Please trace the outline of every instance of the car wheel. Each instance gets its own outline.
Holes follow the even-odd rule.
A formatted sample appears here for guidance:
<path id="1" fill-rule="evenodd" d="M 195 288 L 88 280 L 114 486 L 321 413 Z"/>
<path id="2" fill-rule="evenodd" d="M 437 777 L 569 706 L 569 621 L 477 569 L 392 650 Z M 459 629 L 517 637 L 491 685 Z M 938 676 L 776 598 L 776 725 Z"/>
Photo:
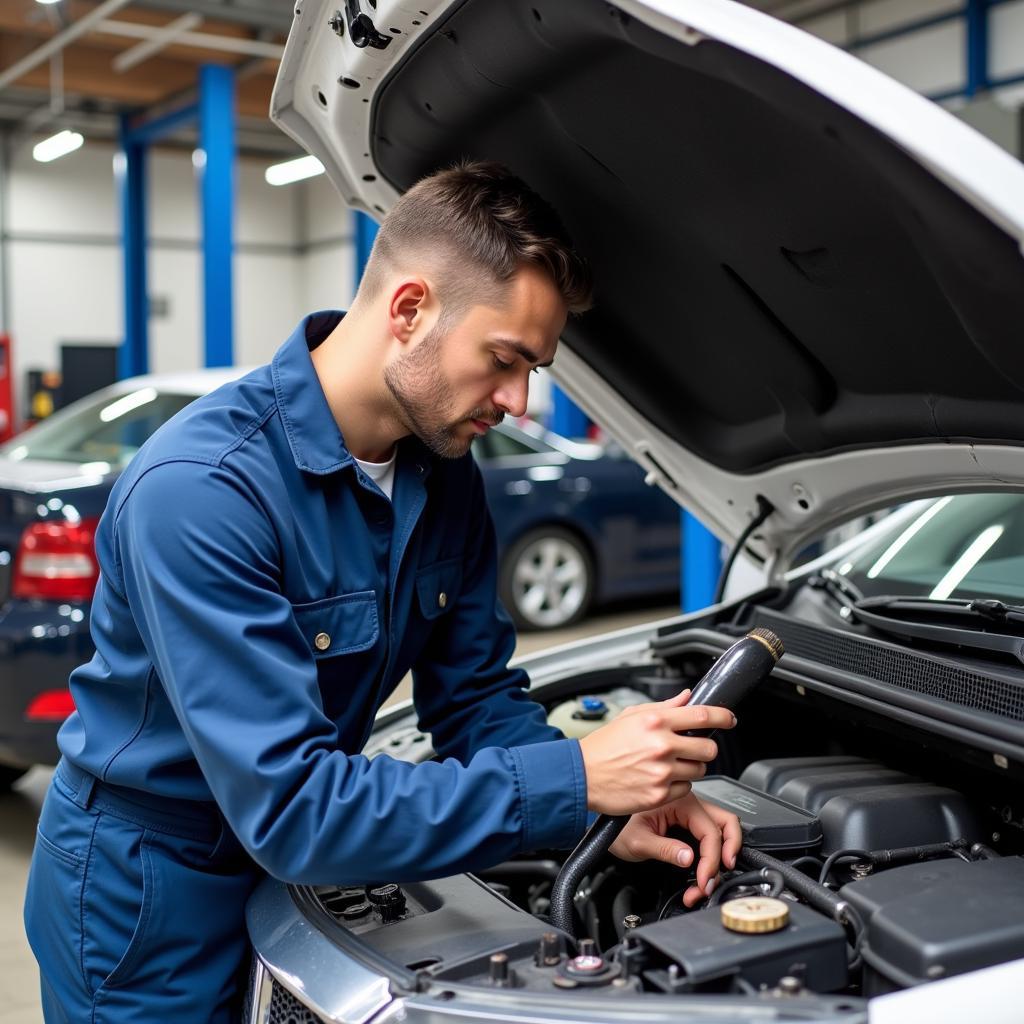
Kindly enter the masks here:
<path id="1" fill-rule="evenodd" d="M 0 793 L 9 791 L 16 781 L 28 772 L 28 768 L 19 768 L 0 765 Z"/>
<path id="2" fill-rule="evenodd" d="M 530 531 L 513 544 L 504 557 L 501 575 L 501 597 L 517 625 L 522 629 L 542 630 L 567 626 L 579 620 L 587 612 L 593 596 L 595 576 L 593 559 L 582 540 L 570 531 L 555 525 Z"/>

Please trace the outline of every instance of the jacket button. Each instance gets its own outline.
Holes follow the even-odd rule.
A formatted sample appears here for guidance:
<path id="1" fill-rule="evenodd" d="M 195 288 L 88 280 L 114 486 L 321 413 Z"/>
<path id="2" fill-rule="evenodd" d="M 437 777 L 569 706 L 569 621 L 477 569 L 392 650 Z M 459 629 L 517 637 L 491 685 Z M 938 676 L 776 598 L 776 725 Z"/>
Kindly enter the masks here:
<path id="1" fill-rule="evenodd" d="M 447 603 L 447 596 L 445 592 L 441 592 L 438 597 L 438 604 L 442 609 L 446 607 Z"/>
<path id="2" fill-rule="evenodd" d="M 331 643 L 331 638 L 326 632 L 319 632 L 314 639 L 314 644 L 318 650 L 323 651 L 329 648 Z"/>

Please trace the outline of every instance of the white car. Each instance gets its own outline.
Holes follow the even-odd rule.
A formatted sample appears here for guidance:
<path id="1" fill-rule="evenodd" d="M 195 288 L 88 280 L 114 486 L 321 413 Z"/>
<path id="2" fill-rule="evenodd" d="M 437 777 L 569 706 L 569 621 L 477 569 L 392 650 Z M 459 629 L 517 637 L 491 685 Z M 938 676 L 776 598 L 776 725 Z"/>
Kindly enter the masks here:
<path id="1" fill-rule="evenodd" d="M 1024 613 L 1018 606 L 1024 562 L 1024 256 L 1024 167 L 944 111 L 830 45 L 728 0 L 348 0 L 299 0 L 271 108 L 277 123 L 323 162 L 344 201 L 379 215 L 420 176 L 463 157 L 502 160 L 554 205 L 595 273 L 596 308 L 567 327 L 553 372 L 563 389 L 650 470 L 651 478 L 761 568 L 757 588 L 701 613 L 589 640 L 524 660 L 536 698 L 564 728 L 587 729 L 628 703 L 661 697 L 698 682 L 739 638 L 759 627 L 780 636 L 787 651 L 770 677 L 747 696 L 701 795 L 736 810 L 745 830 L 739 875 L 728 874 L 709 902 L 687 913 L 678 900 L 687 872 L 659 864 L 630 865 L 580 851 L 540 851 L 484 873 L 422 882 L 368 878 L 364 887 L 262 885 L 248 912 L 254 954 L 249 1021 L 360 1022 L 876 1021 L 1019 1020 L 1024 978 Z M 432 755 L 409 705 L 380 716 L 368 753 L 419 761 Z M 838 523 L 893 505 L 899 511 L 829 557 L 791 573 L 795 555 Z"/>

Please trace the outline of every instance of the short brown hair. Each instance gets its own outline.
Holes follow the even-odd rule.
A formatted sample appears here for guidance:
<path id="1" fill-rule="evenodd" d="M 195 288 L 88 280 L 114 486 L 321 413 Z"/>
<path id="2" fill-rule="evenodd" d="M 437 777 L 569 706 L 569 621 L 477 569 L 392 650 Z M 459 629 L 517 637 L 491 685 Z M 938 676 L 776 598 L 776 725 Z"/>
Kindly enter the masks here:
<path id="1" fill-rule="evenodd" d="M 448 321 L 457 320 L 470 306 L 498 296 L 520 267 L 531 264 L 547 272 L 572 313 L 583 313 L 591 304 L 591 277 L 584 260 L 577 254 L 555 210 L 519 178 L 498 162 L 462 162 L 422 179 L 400 197 L 381 223 L 359 291 L 373 297 L 383 288 L 385 274 L 397 267 L 411 267 L 417 259 L 428 260 L 437 268 L 444 316 Z"/>

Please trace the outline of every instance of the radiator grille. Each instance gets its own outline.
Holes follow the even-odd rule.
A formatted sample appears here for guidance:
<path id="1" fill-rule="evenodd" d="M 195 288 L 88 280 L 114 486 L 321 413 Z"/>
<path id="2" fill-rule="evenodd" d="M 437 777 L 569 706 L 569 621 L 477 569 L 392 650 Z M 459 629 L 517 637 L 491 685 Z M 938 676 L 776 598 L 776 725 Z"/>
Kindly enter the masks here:
<path id="1" fill-rule="evenodd" d="M 270 1003 L 268 1024 L 323 1024 L 322 1018 L 314 1014 L 290 993 L 279 984 L 274 983 L 273 992 Z"/>
<path id="2" fill-rule="evenodd" d="M 952 663 L 826 628 L 793 621 L 768 609 L 758 608 L 754 620 L 774 630 L 783 640 L 787 653 L 839 670 L 852 673 L 906 690 L 935 697 L 965 707 L 1024 722 L 1024 684 L 962 668 Z"/>

